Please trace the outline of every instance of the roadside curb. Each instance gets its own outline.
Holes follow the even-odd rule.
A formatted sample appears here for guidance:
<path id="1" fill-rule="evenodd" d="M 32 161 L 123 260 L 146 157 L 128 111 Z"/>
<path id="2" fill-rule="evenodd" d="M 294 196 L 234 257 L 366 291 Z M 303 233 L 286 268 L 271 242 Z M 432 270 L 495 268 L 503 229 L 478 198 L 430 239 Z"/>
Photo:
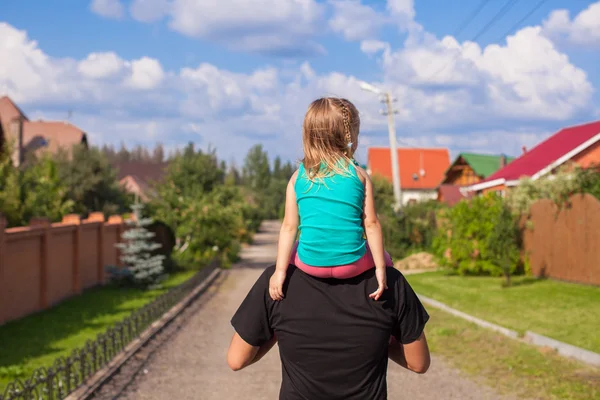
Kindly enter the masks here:
<path id="1" fill-rule="evenodd" d="M 507 337 L 538 347 L 546 347 L 554 349 L 562 356 L 572 358 L 592 366 L 600 366 L 600 354 L 547 337 L 527 330 L 523 338 L 518 332 L 492 323 L 473 316 L 448 306 L 438 301 L 419 294 L 417 294 L 420 300 L 426 304 L 473 323 L 479 326 L 499 333 Z"/>
<path id="2" fill-rule="evenodd" d="M 112 361 L 91 377 L 88 381 L 66 397 L 65 400 L 82 400 L 90 398 L 98 388 L 113 376 L 121 367 L 124 363 L 130 359 L 133 355 L 176 317 L 192 302 L 199 296 L 204 293 L 221 273 L 222 269 L 217 267 L 214 271 L 201 282 L 195 289 L 169 310 L 159 319 L 154 322 L 135 339 L 124 348 L 121 353 L 114 357 Z"/>

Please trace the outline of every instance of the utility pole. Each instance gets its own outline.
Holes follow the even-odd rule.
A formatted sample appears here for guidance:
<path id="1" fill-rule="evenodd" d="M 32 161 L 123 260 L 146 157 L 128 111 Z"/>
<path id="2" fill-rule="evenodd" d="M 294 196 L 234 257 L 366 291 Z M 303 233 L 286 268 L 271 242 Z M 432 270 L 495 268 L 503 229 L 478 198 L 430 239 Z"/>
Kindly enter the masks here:
<path id="1" fill-rule="evenodd" d="M 360 87 L 364 90 L 375 93 L 383 97 L 382 102 L 386 104 L 387 111 L 382 110 L 380 114 L 387 115 L 388 119 L 388 127 L 390 147 L 390 157 L 392 173 L 392 179 L 395 203 L 394 201 L 394 210 L 397 211 L 401 210 L 403 205 L 400 176 L 396 138 L 394 115 L 398 113 L 398 111 L 393 109 L 393 103 L 395 100 L 389 91 L 384 93 L 377 88 L 365 82 L 360 82 Z"/>
<path id="2" fill-rule="evenodd" d="M 394 207 L 395 211 L 399 211 L 402 207 L 403 204 L 402 199 L 401 183 L 396 138 L 394 114 L 399 112 L 393 109 L 393 99 L 390 92 L 385 92 L 385 102 L 388 110 L 382 113 L 388 116 L 388 127 L 390 147 L 392 172 L 392 178 L 395 203 Z"/>

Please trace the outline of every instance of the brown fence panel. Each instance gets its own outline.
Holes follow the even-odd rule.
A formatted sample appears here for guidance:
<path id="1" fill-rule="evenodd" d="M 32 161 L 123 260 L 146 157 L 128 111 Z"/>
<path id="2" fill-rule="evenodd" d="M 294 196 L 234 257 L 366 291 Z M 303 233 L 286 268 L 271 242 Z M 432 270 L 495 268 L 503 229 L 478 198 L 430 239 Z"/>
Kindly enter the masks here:
<path id="1" fill-rule="evenodd" d="M 60 226 L 52 228 L 50 239 L 50 254 L 48 266 L 48 301 L 49 305 L 55 304 L 73 294 L 73 287 L 72 283 L 73 275 L 73 253 L 72 249 L 73 245 L 75 231 L 75 227 L 71 226 Z"/>
<path id="2" fill-rule="evenodd" d="M 84 289 L 103 283 L 105 279 L 104 270 L 105 265 L 116 264 L 118 252 L 114 245 L 120 241 L 120 233 L 123 228 L 122 217 L 111 217 L 111 221 L 105 224 L 103 215 L 96 213 L 90 215 L 90 219 L 81 222 L 78 215 L 66 215 L 62 222 L 50 225 L 47 220 L 42 218 L 32 219 L 31 226 L 5 229 L 3 219 L 0 214 L 0 324 L 13 320 L 44 309 L 57 303 L 64 299 L 80 293 Z"/>
<path id="3" fill-rule="evenodd" d="M 98 284 L 97 264 L 98 254 L 99 250 L 97 246 L 98 240 L 98 223 L 82 223 L 80 250 L 79 258 L 80 260 L 80 278 L 81 288 L 84 289 L 92 287 Z"/>
<path id="4" fill-rule="evenodd" d="M 530 212 L 530 227 L 524 230 L 524 249 L 529 256 L 533 273 L 537 276 L 544 276 L 569 281 L 589 284 L 600 285 L 600 201 L 589 194 L 571 196 L 570 205 L 560 210 L 551 200 L 541 200 L 532 205 Z"/>
<path id="5" fill-rule="evenodd" d="M 103 256 L 104 264 L 108 266 L 109 265 L 116 266 L 119 264 L 118 255 L 118 250 L 115 245 L 120 242 L 121 238 L 120 239 L 121 225 L 119 224 L 106 224 L 104 227 Z"/>
<path id="6" fill-rule="evenodd" d="M 4 293 L 3 297 L 4 319 L 9 320 L 16 318 L 38 311 L 41 304 L 41 265 L 43 228 L 12 228 L 6 230 L 3 279 L 4 283 L 2 287 Z"/>

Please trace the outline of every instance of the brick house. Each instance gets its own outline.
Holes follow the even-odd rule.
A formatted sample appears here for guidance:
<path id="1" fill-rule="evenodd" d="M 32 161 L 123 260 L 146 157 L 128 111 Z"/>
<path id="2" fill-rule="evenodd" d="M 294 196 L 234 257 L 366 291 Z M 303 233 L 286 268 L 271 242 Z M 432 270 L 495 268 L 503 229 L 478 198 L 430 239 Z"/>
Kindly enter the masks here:
<path id="1" fill-rule="evenodd" d="M 33 152 L 38 152 L 46 150 L 55 153 L 62 149 L 69 150 L 76 144 L 88 145 L 86 132 L 67 122 L 57 121 L 30 121 L 18 106 L 6 95 L 0 98 L 0 146 L 3 146 L 10 141 L 13 145 L 12 155 L 13 163 L 18 166 L 24 162 L 26 154 Z"/>
<path id="2" fill-rule="evenodd" d="M 519 179 L 523 177 L 529 177 L 534 180 L 553 174 L 559 167 L 571 163 L 585 168 L 595 165 L 600 165 L 600 121 L 564 128 L 535 147 L 523 154 L 512 162 L 480 182 L 469 186 L 465 189 L 476 194 L 480 194 L 493 191 L 503 195 L 506 190 L 519 184 Z"/>
<path id="3" fill-rule="evenodd" d="M 462 199 L 469 197 L 461 189 L 467 186 L 479 183 L 514 160 L 514 157 L 508 157 L 504 155 L 495 155 L 468 153 L 460 153 L 445 173 L 445 177 L 438 188 L 438 193 L 437 200 L 445 203 L 452 206 Z"/>
<path id="4" fill-rule="evenodd" d="M 437 196 L 437 189 L 444 177 L 445 172 L 450 164 L 449 149 L 437 148 L 398 148 L 398 158 L 400 173 L 400 184 L 402 192 L 402 203 L 406 204 L 426 200 L 435 200 Z M 367 171 L 371 176 L 379 175 L 392 182 L 392 172 L 390 154 L 390 149 L 382 147 L 373 147 L 368 149 L 368 156 Z"/>

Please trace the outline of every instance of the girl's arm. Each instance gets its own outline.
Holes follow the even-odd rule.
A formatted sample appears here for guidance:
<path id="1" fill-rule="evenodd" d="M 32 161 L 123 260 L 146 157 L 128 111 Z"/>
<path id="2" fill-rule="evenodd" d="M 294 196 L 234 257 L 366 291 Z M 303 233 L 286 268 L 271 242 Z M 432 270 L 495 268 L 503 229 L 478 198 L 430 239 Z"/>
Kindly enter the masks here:
<path id="1" fill-rule="evenodd" d="M 276 266 L 276 272 L 282 271 L 285 273 L 288 267 L 293 247 L 295 243 L 298 229 L 299 221 L 298 211 L 294 186 L 297 176 L 297 171 L 291 178 L 287 186 L 286 194 L 285 211 L 284 219 L 281 227 L 278 245 L 278 250 Z"/>
<path id="2" fill-rule="evenodd" d="M 385 270 L 386 265 L 384 253 L 384 249 L 382 229 L 376 212 L 375 206 L 373 186 L 371 179 L 364 170 L 360 170 L 362 175 L 365 180 L 365 190 L 364 219 L 363 223 L 368 243 L 372 253 L 376 268 L 384 268 Z"/>

